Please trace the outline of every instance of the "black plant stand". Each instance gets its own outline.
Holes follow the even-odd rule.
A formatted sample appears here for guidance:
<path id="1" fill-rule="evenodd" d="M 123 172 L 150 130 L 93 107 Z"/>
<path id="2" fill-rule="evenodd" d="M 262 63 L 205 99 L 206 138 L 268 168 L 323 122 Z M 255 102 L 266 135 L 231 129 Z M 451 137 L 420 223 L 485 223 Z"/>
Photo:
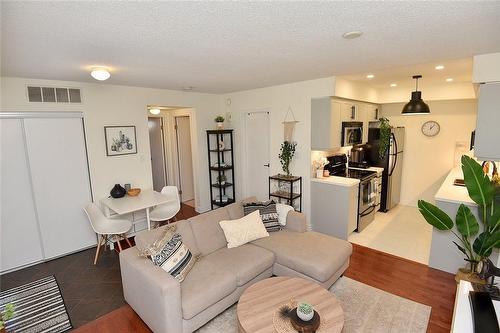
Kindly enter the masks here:
<path id="1" fill-rule="evenodd" d="M 293 207 L 300 212 L 302 211 L 302 178 L 299 176 L 289 176 L 277 174 L 279 175 L 269 176 L 269 199 L 273 198 L 277 198 L 280 203 L 283 201 L 287 204 Z M 298 200 L 299 202 L 298 208 L 295 207 L 295 201 Z M 298 186 L 294 185 L 297 184 Z"/>
<path id="2" fill-rule="evenodd" d="M 235 202 L 234 168 L 233 139 L 233 129 L 227 129 L 225 130 L 207 130 L 207 144 L 208 152 L 209 174 L 210 187 L 211 209 L 228 205 Z M 224 184 L 220 184 L 219 179 L 220 176 L 225 176 L 226 180 Z M 221 141 L 223 147 L 221 147 Z M 227 200 L 223 199 L 227 197 Z"/>

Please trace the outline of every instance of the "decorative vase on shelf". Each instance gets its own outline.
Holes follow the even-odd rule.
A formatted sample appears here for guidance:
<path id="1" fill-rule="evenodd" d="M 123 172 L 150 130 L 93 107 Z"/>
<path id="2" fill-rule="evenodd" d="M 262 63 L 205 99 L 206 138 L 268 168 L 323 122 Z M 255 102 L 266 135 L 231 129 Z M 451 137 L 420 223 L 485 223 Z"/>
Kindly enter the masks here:
<path id="1" fill-rule="evenodd" d="M 306 322 L 311 320 L 312 319 L 314 315 L 314 311 L 313 306 L 307 303 L 302 303 L 302 302 L 298 304 L 297 309 L 297 315 L 301 320 Z"/>
<path id="2" fill-rule="evenodd" d="M 110 194 L 113 198 L 120 198 L 124 197 L 126 193 L 126 189 L 119 184 L 115 184 L 115 186 L 111 189 Z"/>
<path id="3" fill-rule="evenodd" d="M 222 130 L 224 128 L 223 124 L 225 123 L 221 122 L 216 122 L 216 129 L 218 130 Z"/>

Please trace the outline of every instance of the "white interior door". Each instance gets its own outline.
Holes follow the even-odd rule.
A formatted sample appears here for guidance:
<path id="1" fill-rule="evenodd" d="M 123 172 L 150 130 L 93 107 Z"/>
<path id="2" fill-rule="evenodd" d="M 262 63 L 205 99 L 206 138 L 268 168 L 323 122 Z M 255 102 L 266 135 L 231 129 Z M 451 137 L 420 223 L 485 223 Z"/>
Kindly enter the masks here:
<path id="1" fill-rule="evenodd" d="M 246 196 L 255 196 L 260 200 L 268 200 L 268 181 L 270 166 L 270 153 L 269 112 L 249 112 L 245 113 L 245 127 L 246 173 L 245 177 L 246 185 Z"/>
<path id="2" fill-rule="evenodd" d="M 35 201 L 45 258 L 48 259 L 79 250 L 96 244 L 96 237 L 82 208 L 91 201 L 90 183 L 88 169 L 82 119 L 80 118 L 31 118 L 24 120 L 27 148 Z"/>
<path id="3" fill-rule="evenodd" d="M 43 255 L 33 199 L 31 182 L 21 119 L 0 119 L 1 143 L 1 191 L 0 244 L 0 271 L 4 271 L 35 262 L 43 260 Z"/>
<path id="4" fill-rule="evenodd" d="M 164 149 L 162 127 L 162 118 L 158 117 L 148 117 L 148 124 L 150 144 L 151 158 L 152 170 L 153 186 L 154 190 L 159 191 L 166 185 L 165 160 L 164 155 Z"/>
<path id="5" fill-rule="evenodd" d="M 181 197 L 182 202 L 190 201 L 194 199 L 194 189 L 193 170 L 190 125 L 190 116 L 175 116 L 176 127 L 178 166 Z"/>

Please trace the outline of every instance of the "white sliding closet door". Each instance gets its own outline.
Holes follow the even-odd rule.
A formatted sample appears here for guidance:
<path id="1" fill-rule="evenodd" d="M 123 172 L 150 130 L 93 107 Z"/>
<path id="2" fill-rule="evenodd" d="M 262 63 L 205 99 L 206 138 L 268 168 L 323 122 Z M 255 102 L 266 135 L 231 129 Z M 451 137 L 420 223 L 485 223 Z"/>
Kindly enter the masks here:
<path id="1" fill-rule="evenodd" d="M 21 119 L 0 119 L 1 143 L 0 147 L 1 151 L 1 190 L 0 255 L 0 272 L 43 260 L 43 254 L 31 188 L 30 174 L 25 147 L 24 133 Z"/>
<path id="2" fill-rule="evenodd" d="M 96 244 L 96 237 L 82 208 L 91 201 L 89 176 L 86 155 L 82 119 L 78 118 L 29 118 L 24 120 L 27 148 L 32 178 L 33 189 L 45 258 L 48 259 L 88 247 Z"/>

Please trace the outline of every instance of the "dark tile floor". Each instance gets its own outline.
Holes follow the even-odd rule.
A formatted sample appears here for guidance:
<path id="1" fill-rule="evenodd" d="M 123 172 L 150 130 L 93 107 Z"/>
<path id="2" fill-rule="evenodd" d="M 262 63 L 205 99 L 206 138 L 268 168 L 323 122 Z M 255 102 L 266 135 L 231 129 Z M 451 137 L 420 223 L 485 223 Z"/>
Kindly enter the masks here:
<path id="1" fill-rule="evenodd" d="M 93 265 L 95 248 L 86 250 L 6 274 L 0 276 L 0 290 L 5 290 L 25 284 L 50 275 L 55 275 L 60 287 L 72 323 L 75 328 L 94 320 L 101 316 L 114 310 L 125 304 L 123 296 L 118 253 L 111 250 L 101 251 L 97 265 Z M 183 204 L 179 213 L 176 217 L 177 220 L 189 218 L 197 214 L 192 207 Z M 122 242 L 123 249 L 128 246 Z"/>
<path id="2" fill-rule="evenodd" d="M 54 274 L 58 282 L 69 314 L 74 327 L 78 327 L 103 315 L 125 304 L 123 296 L 118 255 L 115 251 L 108 250 L 102 253 L 96 266 L 92 265 L 95 253 L 95 248 L 87 250 L 6 274 L 0 277 L 0 290 L 6 290 Z"/>

